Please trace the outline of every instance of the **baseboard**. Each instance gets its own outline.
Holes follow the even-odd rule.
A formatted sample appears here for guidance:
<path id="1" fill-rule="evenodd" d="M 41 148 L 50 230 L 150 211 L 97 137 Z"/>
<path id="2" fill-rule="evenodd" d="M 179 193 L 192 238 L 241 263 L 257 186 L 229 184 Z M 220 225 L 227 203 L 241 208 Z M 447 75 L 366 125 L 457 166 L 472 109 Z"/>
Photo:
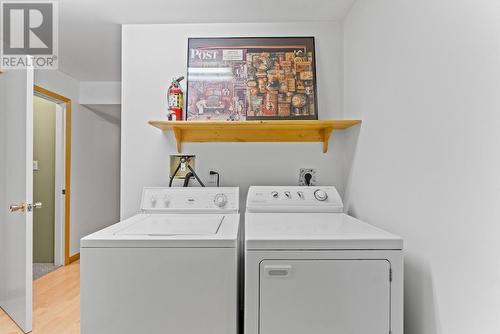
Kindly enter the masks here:
<path id="1" fill-rule="evenodd" d="M 80 258 L 80 253 L 77 253 L 69 257 L 69 262 L 70 264 L 74 262 L 79 260 Z"/>

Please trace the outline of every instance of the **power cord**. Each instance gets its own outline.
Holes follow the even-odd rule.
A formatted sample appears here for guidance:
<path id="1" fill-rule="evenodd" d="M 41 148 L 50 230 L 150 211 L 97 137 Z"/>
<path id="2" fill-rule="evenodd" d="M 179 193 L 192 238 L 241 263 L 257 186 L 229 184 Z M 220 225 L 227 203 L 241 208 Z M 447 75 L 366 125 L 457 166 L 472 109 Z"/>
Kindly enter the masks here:
<path id="1" fill-rule="evenodd" d="M 181 167 L 181 163 L 180 162 L 174 172 L 170 178 L 169 185 L 169 187 L 172 187 L 173 179 L 174 181 L 175 176 L 178 172 Z"/>
<path id="2" fill-rule="evenodd" d="M 191 172 L 190 172 L 185 175 L 184 180 L 183 187 L 188 187 L 190 179 L 193 177 L 193 173 Z"/>
<path id="3" fill-rule="evenodd" d="M 305 173 L 304 176 L 305 181 L 306 185 L 306 186 L 310 186 L 311 184 L 312 174 L 310 173 Z"/>
<path id="4" fill-rule="evenodd" d="M 199 183 L 202 187 L 205 187 L 204 183 L 203 183 L 194 170 L 190 165 L 187 165 L 188 168 Z"/>
<path id="5" fill-rule="evenodd" d="M 217 175 L 217 187 L 221 186 L 219 185 L 220 183 L 220 174 L 217 172 L 212 170 L 212 171 L 209 172 L 210 175 Z"/>

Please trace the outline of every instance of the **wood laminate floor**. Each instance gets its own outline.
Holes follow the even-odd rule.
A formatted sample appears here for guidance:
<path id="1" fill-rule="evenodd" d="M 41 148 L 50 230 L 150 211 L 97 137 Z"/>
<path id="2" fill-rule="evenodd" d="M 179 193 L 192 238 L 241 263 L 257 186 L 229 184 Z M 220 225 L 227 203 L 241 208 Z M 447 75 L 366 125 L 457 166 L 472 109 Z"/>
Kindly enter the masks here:
<path id="1" fill-rule="evenodd" d="M 34 281 L 33 282 L 33 334 L 80 334 L 80 266 L 79 261 L 72 264 L 60 268 Z M 21 334 L 23 333 L 9 317 L 0 308 L 0 334 Z"/>

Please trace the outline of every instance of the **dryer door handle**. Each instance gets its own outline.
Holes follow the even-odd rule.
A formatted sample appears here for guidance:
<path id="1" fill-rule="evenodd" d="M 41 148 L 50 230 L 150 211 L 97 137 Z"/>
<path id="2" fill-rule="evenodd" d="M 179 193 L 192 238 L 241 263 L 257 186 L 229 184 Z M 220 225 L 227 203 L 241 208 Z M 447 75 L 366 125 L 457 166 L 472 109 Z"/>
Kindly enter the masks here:
<path id="1" fill-rule="evenodd" d="M 290 276 L 292 268 L 290 265 L 266 265 L 264 268 L 264 272 L 266 277 L 273 278 L 286 278 Z"/>

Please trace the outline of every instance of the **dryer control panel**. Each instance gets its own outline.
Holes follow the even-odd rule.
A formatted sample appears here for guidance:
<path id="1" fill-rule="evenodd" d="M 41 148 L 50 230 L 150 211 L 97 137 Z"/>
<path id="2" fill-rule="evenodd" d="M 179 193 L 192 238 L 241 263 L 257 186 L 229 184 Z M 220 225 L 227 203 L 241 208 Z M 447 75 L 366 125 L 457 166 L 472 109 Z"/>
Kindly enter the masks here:
<path id="1" fill-rule="evenodd" d="M 343 202 L 338 192 L 334 186 L 327 186 L 323 187 L 317 186 L 310 187 L 288 186 L 254 186 L 249 189 L 247 200 L 247 212 L 269 212 L 273 213 L 290 212 L 334 212 L 343 213 Z"/>
<path id="2" fill-rule="evenodd" d="M 141 202 L 141 210 L 144 212 L 158 212 L 173 213 L 177 212 L 204 213 L 218 213 L 222 212 L 231 213 L 238 213 L 239 209 L 239 188 L 235 187 L 203 187 L 197 188 L 153 187 L 144 187 Z"/>

